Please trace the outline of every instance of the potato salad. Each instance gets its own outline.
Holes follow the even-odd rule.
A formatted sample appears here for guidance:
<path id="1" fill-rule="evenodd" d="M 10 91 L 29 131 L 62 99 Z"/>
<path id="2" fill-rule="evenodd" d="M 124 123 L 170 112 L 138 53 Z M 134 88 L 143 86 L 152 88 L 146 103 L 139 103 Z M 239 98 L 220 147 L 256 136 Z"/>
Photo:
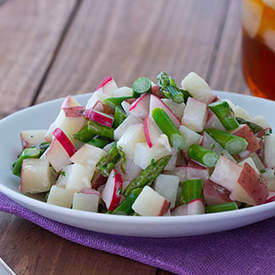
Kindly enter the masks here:
<path id="1" fill-rule="evenodd" d="M 198 74 L 191 72 L 183 79 L 180 86 L 165 72 L 160 72 L 154 80 L 144 77 L 137 78 L 130 87 L 118 87 L 114 79 L 110 76 L 103 80 L 93 93 L 84 107 L 70 95 L 64 99 L 57 117 L 47 129 L 21 130 L 20 135 L 22 146 L 22 151 L 12 166 L 13 174 L 21 178 L 19 190 L 24 194 L 40 194 L 48 204 L 79 210 L 115 215 L 144 216 L 183 216 L 227 211 L 231 211 L 275 201 L 275 137 L 269 124 L 262 116 L 253 116 L 241 107 L 229 100 L 219 98 Z"/>

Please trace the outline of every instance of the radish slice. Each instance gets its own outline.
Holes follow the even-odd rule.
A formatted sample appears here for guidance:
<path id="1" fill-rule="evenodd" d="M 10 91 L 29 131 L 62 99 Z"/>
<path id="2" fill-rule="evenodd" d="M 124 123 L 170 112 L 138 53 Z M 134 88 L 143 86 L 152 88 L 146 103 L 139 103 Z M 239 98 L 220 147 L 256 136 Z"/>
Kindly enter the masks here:
<path id="1" fill-rule="evenodd" d="M 123 186 L 122 178 L 120 174 L 115 170 L 114 171 L 114 168 L 109 176 L 104 189 L 102 193 L 102 198 L 105 203 L 108 210 L 112 211 L 118 206 L 120 202 L 122 197 L 121 193 Z"/>
<path id="2" fill-rule="evenodd" d="M 112 77 L 113 76 L 109 76 L 104 79 L 102 81 L 97 88 L 97 90 L 103 87 L 109 82 L 113 80 Z"/>
<path id="3" fill-rule="evenodd" d="M 152 146 L 157 144 L 160 137 L 162 133 L 158 126 L 156 124 L 151 117 L 146 117 L 144 123 L 144 131 L 146 140 L 149 147 L 151 148 Z"/>
<path id="4" fill-rule="evenodd" d="M 102 113 L 93 109 L 87 109 L 89 110 L 85 110 L 84 115 L 90 120 L 92 120 L 100 124 L 108 127 L 112 127 L 113 121 L 114 120 L 113 117 L 104 113 Z"/>
<path id="5" fill-rule="evenodd" d="M 203 192 L 204 198 L 208 206 L 209 205 L 213 205 L 225 203 L 231 201 L 230 196 L 230 191 L 229 191 L 220 185 L 217 184 L 209 180 L 205 182 L 203 186 Z"/>
<path id="6" fill-rule="evenodd" d="M 205 208 L 204 204 L 201 199 L 197 199 L 195 200 L 194 200 L 188 203 L 187 211 L 188 215 L 192 215 L 201 214 L 205 213 Z"/>
<path id="7" fill-rule="evenodd" d="M 171 216 L 183 216 L 188 215 L 188 205 L 186 204 L 182 204 L 184 205 L 181 205 L 177 207 L 171 212 Z"/>
<path id="8" fill-rule="evenodd" d="M 61 110 L 62 109 L 70 107 L 77 107 L 81 106 L 73 97 L 69 95 L 69 96 L 66 97 L 63 102 L 61 106 Z"/>
<path id="9" fill-rule="evenodd" d="M 67 136 L 60 128 L 56 128 L 53 133 L 54 136 L 60 143 L 66 151 L 70 157 L 76 152 L 76 150 L 73 145 L 72 143 Z"/>
<path id="10" fill-rule="evenodd" d="M 72 107 L 64 107 L 62 108 L 64 111 L 66 117 L 82 117 L 83 115 L 83 111 L 84 113 L 85 107 L 83 106 L 74 106 Z"/>
<path id="11" fill-rule="evenodd" d="M 164 110 L 177 127 L 179 127 L 181 125 L 181 121 L 180 120 L 173 112 L 161 99 L 154 95 L 151 95 L 150 98 L 150 107 L 149 114 L 150 112 L 150 117 L 152 117 L 152 111 L 156 108 L 160 108 Z"/>
<path id="12" fill-rule="evenodd" d="M 148 94 L 144 94 L 141 96 L 134 102 L 130 105 L 129 112 L 142 119 L 145 119 L 148 115 L 149 111 L 149 107 L 150 97 Z"/>

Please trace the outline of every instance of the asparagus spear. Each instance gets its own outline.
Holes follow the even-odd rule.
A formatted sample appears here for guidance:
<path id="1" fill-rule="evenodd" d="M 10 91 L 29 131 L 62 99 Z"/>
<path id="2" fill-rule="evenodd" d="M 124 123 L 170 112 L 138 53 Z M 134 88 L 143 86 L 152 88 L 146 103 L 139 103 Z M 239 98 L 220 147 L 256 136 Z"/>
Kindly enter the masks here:
<path id="1" fill-rule="evenodd" d="M 205 129 L 206 133 L 208 134 L 226 150 L 231 154 L 238 154 L 246 150 L 248 144 L 246 140 L 244 138 L 237 136 L 233 135 L 229 133 L 219 129 L 209 128 L 210 129 Z"/>
<path id="2" fill-rule="evenodd" d="M 32 147 L 24 149 L 20 156 L 18 158 L 13 164 L 13 174 L 20 177 L 21 176 L 21 172 L 22 164 L 24 159 L 34 158 L 38 158 L 41 156 L 42 152 L 39 148 L 35 147 Z"/>
<path id="3" fill-rule="evenodd" d="M 127 117 L 126 113 L 124 111 L 121 106 L 117 106 L 115 107 L 114 118 L 113 127 L 116 128 L 124 121 Z"/>
<path id="4" fill-rule="evenodd" d="M 147 185 L 151 185 L 157 177 L 163 170 L 169 161 L 171 157 L 171 155 L 162 158 L 157 161 L 152 161 L 152 163 L 142 171 L 141 175 L 132 181 L 131 182 L 124 191 L 125 196 L 129 196 L 132 191 L 133 190 L 137 188 L 142 188 Z"/>
<path id="5" fill-rule="evenodd" d="M 115 109 L 116 106 L 120 106 L 122 102 L 128 99 L 134 98 L 131 96 L 123 96 L 121 97 L 113 97 L 105 99 L 104 102 L 105 104 L 114 109 Z"/>
<path id="6" fill-rule="evenodd" d="M 93 121 L 89 121 L 88 123 L 88 127 L 97 135 L 111 139 L 114 139 L 114 129 L 112 128 L 101 125 Z"/>
<path id="7" fill-rule="evenodd" d="M 133 96 L 135 97 L 139 97 L 141 94 L 150 92 L 151 90 L 151 80 L 149 78 L 145 77 L 141 77 L 137 79 L 134 82 L 132 87 L 133 91 Z"/>
<path id="8" fill-rule="evenodd" d="M 201 146 L 196 144 L 192 144 L 189 148 L 187 152 L 188 157 L 198 162 L 207 167 L 214 167 L 219 157 L 217 153 Z"/>
<path id="9" fill-rule="evenodd" d="M 202 197 L 202 180 L 200 179 L 190 179 L 188 180 L 187 180 L 182 183 L 182 187 L 181 202 L 186 204 L 196 199 L 201 199 Z"/>
<path id="10" fill-rule="evenodd" d="M 229 130 L 233 130 L 237 128 L 239 125 L 238 121 L 237 120 L 234 115 L 233 111 L 229 105 L 226 101 L 219 101 L 208 105 L 211 110 L 213 111 L 225 128 L 225 129 Z"/>
<path id="11" fill-rule="evenodd" d="M 179 130 L 163 109 L 159 108 L 155 108 L 152 112 L 152 116 L 155 121 L 160 129 L 167 135 L 169 140 L 173 147 L 177 148 L 178 149 L 183 149 L 185 146 L 185 139 L 181 132 Z"/>
<path id="12" fill-rule="evenodd" d="M 108 138 L 96 136 L 97 137 L 95 137 L 91 140 L 87 142 L 88 144 L 101 148 L 103 148 L 108 144 L 112 142 L 112 140 L 108 139 Z"/>
<path id="13" fill-rule="evenodd" d="M 210 213 L 221 212 L 225 211 L 236 210 L 238 209 L 238 204 L 237 206 L 236 202 L 229 202 L 225 203 L 216 205 L 206 206 L 206 213 Z"/>
<path id="14" fill-rule="evenodd" d="M 79 131 L 73 135 L 75 139 L 76 139 L 83 142 L 87 142 L 91 140 L 92 138 L 96 136 L 96 132 L 95 134 L 94 132 L 88 125 L 86 126 Z"/>
<path id="15" fill-rule="evenodd" d="M 158 84 L 161 90 L 165 97 L 170 98 L 175 102 L 178 103 L 186 102 L 188 97 L 190 96 L 189 92 L 179 88 L 177 86 L 174 79 L 170 78 L 166 72 L 161 72 L 157 77 L 158 80 Z"/>
<path id="16" fill-rule="evenodd" d="M 244 120 L 244 119 L 237 117 L 236 118 L 238 122 L 238 123 L 243 124 L 247 124 L 248 126 L 253 132 L 255 134 L 264 129 L 260 126 L 252 122 Z"/>
<path id="17" fill-rule="evenodd" d="M 117 144 L 115 141 L 107 155 L 103 157 L 102 158 L 98 163 L 96 167 L 100 172 L 102 175 L 108 177 L 111 172 L 114 168 L 116 164 L 120 159 L 122 154 L 120 150 L 117 148 Z"/>
<path id="18" fill-rule="evenodd" d="M 120 203 L 120 204 L 116 209 L 109 213 L 111 214 L 126 215 L 130 215 L 132 211 L 133 213 L 132 206 L 137 198 L 141 192 L 143 188 L 136 188 L 132 190 L 127 198 Z"/>
<path id="19" fill-rule="evenodd" d="M 75 139 L 79 140 L 83 142 L 87 142 L 91 140 L 93 138 L 98 135 L 99 136 L 105 137 L 111 139 L 115 138 L 114 137 L 114 129 L 112 128 L 101 125 L 93 121 L 89 121 L 87 126 L 86 126 L 80 130 L 80 131 L 73 135 Z"/>

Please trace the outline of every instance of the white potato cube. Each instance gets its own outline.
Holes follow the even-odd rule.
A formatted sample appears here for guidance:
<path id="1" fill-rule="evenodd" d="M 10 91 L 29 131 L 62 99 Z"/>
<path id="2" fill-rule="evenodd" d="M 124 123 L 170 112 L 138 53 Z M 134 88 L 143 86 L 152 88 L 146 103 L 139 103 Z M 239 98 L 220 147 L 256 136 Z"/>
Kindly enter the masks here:
<path id="1" fill-rule="evenodd" d="M 77 193 L 79 192 L 74 193 L 73 200 L 73 204 L 72 208 L 75 209 L 84 211 L 97 212 L 98 210 L 99 199 L 100 197 L 98 192 L 96 190 L 94 194 L 90 193 Z"/>
<path id="2" fill-rule="evenodd" d="M 187 152 L 188 148 L 193 144 L 200 144 L 202 139 L 202 136 L 194 131 L 190 129 L 183 125 L 181 125 L 179 129 L 181 133 L 182 133 L 185 138 L 186 146 L 185 144 L 184 151 Z"/>
<path id="3" fill-rule="evenodd" d="M 157 192 L 171 203 L 170 207 L 173 208 L 175 207 L 176 197 L 177 199 L 177 193 L 179 185 L 179 177 L 172 175 L 160 174 L 157 178 L 155 182 L 154 188 L 156 192 Z"/>
<path id="4" fill-rule="evenodd" d="M 73 200 L 73 195 L 74 193 L 70 190 L 65 189 L 61 187 L 54 185 L 51 188 L 47 201 L 47 203 L 63 207 L 70 208 L 71 208 Z"/>
<path id="5" fill-rule="evenodd" d="M 207 104 L 204 103 L 190 97 L 189 97 L 186 105 L 182 119 L 182 123 L 187 127 L 196 132 L 201 132 L 203 129 L 208 115 Z"/>
<path id="6" fill-rule="evenodd" d="M 151 188 L 147 186 L 145 186 L 140 194 L 137 198 L 132 206 L 132 209 L 137 213 L 142 216 L 161 216 L 165 214 L 168 210 L 170 204 L 166 199 Z"/>
<path id="7" fill-rule="evenodd" d="M 185 107 L 185 103 L 181 103 L 179 104 L 170 99 L 165 98 L 160 100 L 162 100 L 162 102 L 163 102 L 171 109 L 178 118 L 182 118 L 184 111 Z"/>
<path id="8" fill-rule="evenodd" d="M 131 88 L 127 87 L 121 87 L 119 88 L 114 90 L 113 93 L 113 97 L 121 97 L 132 96 L 133 94 L 133 92 Z"/>
<path id="9" fill-rule="evenodd" d="M 129 127 L 124 133 L 117 143 L 117 146 L 120 147 L 125 154 L 128 158 L 133 160 L 134 158 L 135 152 L 135 148 L 137 143 L 144 142 L 146 141 L 145 137 L 143 124 L 137 124 Z"/>
<path id="10" fill-rule="evenodd" d="M 71 161 L 74 163 L 76 163 L 81 164 L 88 167 L 92 167 L 96 165 L 101 158 L 106 155 L 106 152 L 102 149 L 92 145 L 86 144 L 85 144 L 71 157 Z"/>
<path id="11" fill-rule="evenodd" d="M 46 141 L 45 138 L 45 137 L 47 130 L 43 129 L 39 130 L 29 130 L 21 131 L 20 133 L 21 141 L 23 148 L 26 148 L 31 147 Z"/>
<path id="12" fill-rule="evenodd" d="M 114 134 L 114 139 L 116 140 L 120 139 L 125 132 L 129 127 L 137 124 L 142 123 L 142 120 L 131 114 L 115 129 Z"/>
<path id="13" fill-rule="evenodd" d="M 271 168 L 275 168 L 275 135 L 271 135 L 269 136 L 265 136 L 264 139 L 264 161 L 267 167 Z"/>
<path id="14" fill-rule="evenodd" d="M 20 191 L 23 193 L 38 193 L 45 192 L 49 191 L 54 182 L 55 178 L 55 175 L 51 167 L 49 166 L 49 162 L 45 159 L 25 159 L 23 162 L 22 166 L 21 177 L 21 182 Z"/>
<path id="15" fill-rule="evenodd" d="M 91 168 L 93 169 L 87 167 L 80 164 L 73 164 L 69 166 L 65 169 L 64 173 L 61 173 L 56 183 L 60 186 L 65 186 L 65 188 L 74 192 L 80 192 L 82 189 L 87 188 L 91 188 L 91 184 L 90 182 L 94 172 L 95 167 Z"/>
<path id="16" fill-rule="evenodd" d="M 134 163 L 141 168 L 144 169 L 151 164 L 152 159 L 154 159 L 156 161 L 163 157 L 171 154 L 172 153 L 165 148 L 166 147 L 156 145 L 150 148 L 147 143 L 143 142 L 144 143 L 137 143 L 135 148 L 134 159 Z"/>
<path id="17" fill-rule="evenodd" d="M 210 103 L 216 97 L 208 85 L 206 81 L 197 74 L 193 72 L 190 72 L 181 82 L 183 89 L 188 91 L 194 98 L 206 103 Z"/>

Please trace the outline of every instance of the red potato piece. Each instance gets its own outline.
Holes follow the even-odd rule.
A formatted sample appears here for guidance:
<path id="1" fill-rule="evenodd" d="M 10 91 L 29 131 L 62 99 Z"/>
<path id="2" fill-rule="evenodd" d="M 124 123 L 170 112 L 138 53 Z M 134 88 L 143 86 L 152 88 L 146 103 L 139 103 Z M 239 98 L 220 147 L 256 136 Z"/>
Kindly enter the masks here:
<path id="1" fill-rule="evenodd" d="M 183 216 L 188 215 L 188 205 L 186 204 L 182 204 L 184 205 L 177 206 L 176 209 L 175 207 L 171 213 L 171 216 Z"/>
<path id="2" fill-rule="evenodd" d="M 226 157 L 222 156 L 221 155 L 210 178 L 210 180 L 222 186 L 230 191 L 233 191 L 235 183 L 237 183 L 238 180 L 242 171 L 242 167 L 239 165 L 235 163 Z"/>
<path id="3" fill-rule="evenodd" d="M 267 134 L 269 134 L 272 129 L 269 127 L 270 128 L 265 128 L 257 133 L 256 136 L 259 138 L 261 138 Z"/>
<path id="4" fill-rule="evenodd" d="M 23 149 L 31 147 L 46 141 L 45 138 L 45 136 L 47 132 L 47 130 L 42 129 L 40 130 L 29 130 L 21 131 L 20 134 L 21 141 Z"/>
<path id="5" fill-rule="evenodd" d="M 102 198 L 105 203 L 107 208 L 109 211 L 113 211 L 119 204 L 122 198 L 121 192 L 123 188 L 123 181 L 121 176 L 117 171 L 113 169 L 109 176 L 104 189 L 102 192 Z"/>
<path id="6" fill-rule="evenodd" d="M 203 167 L 197 168 L 199 167 L 187 167 L 189 166 L 185 167 L 186 174 L 186 178 L 189 179 L 198 179 L 198 178 L 203 180 L 207 180 L 209 177 L 209 173 L 207 168 Z"/>
<path id="7" fill-rule="evenodd" d="M 69 154 L 67 152 L 64 148 L 56 138 L 54 138 L 49 148 L 46 152 L 46 158 L 57 172 L 61 171 L 64 167 L 71 163 Z"/>
<path id="8" fill-rule="evenodd" d="M 200 199 L 196 199 L 188 203 L 187 210 L 187 215 L 194 215 L 201 214 L 205 213 L 205 207 L 203 201 Z"/>
<path id="9" fill-rule="evenodd" d="M 177 127 L 179 127 L 181 125 L 181 121 L 180 120 L 174 113 L 161 99 L 156 96 L 152 94 L 151 93 L 150 99 L 150 103 L 149 112 L 151 118 L 152 116 L 152 112 L 155 108 L 159 108 L 163 109 L 176 126 Z"/>
<path id="10" fill-rule="evenodd" d="M 148 116 L 149 112 L 150 97 L 149 94 L 144 94 L 137 99 L 130 105 L 129 112 L 133 114 L 137 117 L 143 120 L 144 119 Z"/>
<path id="11" fill-rule="evenodd" d="M 145 186 L 140 194 L 132 206 L 132 209 L 137 213 L 142 216 L 161 216 L 165 214 L 168 211 L 170 204 L 165 198 L 148 186 Z"/>
<path id="12" fill-rule="evenodd" d="M 203 191 L 204 199 L 207 205 L 213 205 L 225 203 L 231 201 L 230 196 L 230 191 L 220 185 L 219 185 L 215 183 L 210 180 L 208 180 L 204 183 L 203 187 Z"/>
<path id="13" fill-rule="evenodd" d="M 275 135 L 264 136 L 264 148 L 263 152 L 264 156 L 264 162 L 267 167 L 271 168 L 275 168 Z"/>
<path id="14" fill-rule="evenodd" d="M 264 180 L 261 175 L 258 175 L 254 169 L 247 163 L 245 163 L 239 178 L 237 182 L 234 187 L 230 197 L 232 200 L 236 200 L 242 202 L 247 203 L 251 205 L 256 205 L 264 203 L 266 200 L 268 195 L 268 191 L 267 186 L 264 181 Z"/>
<path id="15" fill-rule="evenodd" d="M 83 111 L 84 113 L 85 107 L 83 106 L 74 106 L 72 107 L 63 107 L 62 109 L 64 110 L 66 118 L 67 117 L 72 117 L 76 118 L 77 117 L 82 117 L 83 115 Z"/>
<path id="16" fill-rule="evenodd" d="M 233 134 L 240 137 L 244 138 L 248 142 L 248 146 L 247 146 L 246 150 L 252 153 L 255 152 L 260 149 L 260 145 L 257 139 L 254 135 L 254 134 L 251 129 L 250 129 L 248 125 L 244 124 L 240 126 L 235 130 L 231 133 Z"/>
<path id="17" fill-rule="evenodd" d="M 187 101 L 182 119 L 182 123 L 187 127 L 196 132 L 200 132 L 203 130 L 207 117 L 208 112 L 207 108 L 207 104 L 199 101 L 191 97 L 189 97 Z"/>
<path id="18" fill-rule="evenodd" d="M 206 121 L 204 128 L 214 128 L 218 129 L 223 130 L 225 129 L 221 122 L 220 121 L 214 113 L 210 110 L 208 110 L 208 113 Z"/>

